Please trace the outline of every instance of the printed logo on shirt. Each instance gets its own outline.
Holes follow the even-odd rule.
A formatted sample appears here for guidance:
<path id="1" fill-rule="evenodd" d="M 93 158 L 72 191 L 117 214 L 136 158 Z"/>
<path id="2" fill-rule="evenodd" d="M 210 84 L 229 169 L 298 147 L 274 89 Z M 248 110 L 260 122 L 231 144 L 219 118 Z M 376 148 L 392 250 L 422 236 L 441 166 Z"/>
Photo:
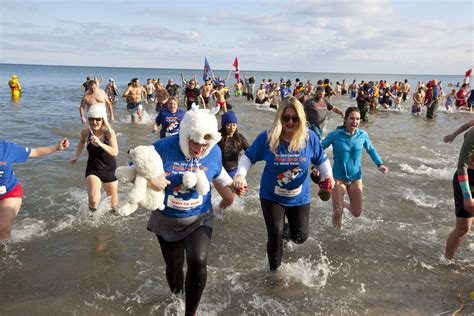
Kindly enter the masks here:
<path id="1" fill-rule="evenodd" d="M 0 161 L 0 165 L 5 165 L 8 163 L 4 161 Z"/>
<path id="2" fill-rule="evenodd" d="M 4 186 L 0 186 L 0 194 L 5 194 L 6 192 L 6 187 Z"/>
<path id="3" fill-rule="evenodd" d="M 274 193 L 277 195 L 285 197 L 294 197 L 298 195 L 302 192 L 302 186 L 301 184 L 298 188 L 291 190 L 287 190 L 287 189 L 276 186 L 275 185 Z"/>
<path id="4" fill-rule="evenodd" d="M 282 186 L 291 182 L 298 177 L 298 176 L 302 171 L 302 169 L 298 167 L 293 169 L 292 169 L 278 174 L 277 179 L 278 177 L 277 183 L 281 186 Z"/>
<path id="5" fill-rule="evenodd" d="M 201 195 L 194 199 L 186 200 L 169 195 L 168 198 L 167 202 L 167 206 L 171 208 L 183 211 L 187 211 L 195 208 L 203 204 L 203 199 Z"/>
<path id="6" fill-rule="evenodd" d="M 181 194 L 185 194 L 191 191 L 183 185 L 185 184 L 181 184 L 177 186 L 173 189 L 173 195 L 176 196 Z"/>

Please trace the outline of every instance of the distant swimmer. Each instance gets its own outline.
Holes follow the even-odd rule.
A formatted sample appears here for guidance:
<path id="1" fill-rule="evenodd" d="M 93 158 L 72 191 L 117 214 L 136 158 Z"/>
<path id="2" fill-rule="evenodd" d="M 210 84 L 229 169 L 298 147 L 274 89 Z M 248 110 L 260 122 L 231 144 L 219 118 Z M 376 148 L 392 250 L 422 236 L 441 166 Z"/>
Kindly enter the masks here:
<path id="1" fill-rule="evenodd" d="M 31 157 L 35 157 L 44 156 L 65 149 L 69 147 L 69 140 L 64 137 L 58 144 L 49 147 L 33 148 L 28 148 L 11 142 L 0 140 L 0 242 L 8 241 L 11 237 L 11 232 L 14 220 L 20 209 L 22 203 L 23 193 L 22 187 L 18 179 L 13 171 L 13 164 L 26 162 Z"/>
<path id="2" fill-rule="evenodd" d="M 106 92 L 110 102 L 115 102 L 120 93 L 113 78 L 110 78 L 108 83 L 105 88 L 105 92 Z"/>
<path id="3" fill-rule="evenodd" d="M 143 108 L 142 101 L 142 97 L 146 99 L 146 90 L 141 86 L 138 78 L 132 78 L 131 83 L 126 90 L 123 95 L 127 100 L 127 109 L 131 116 L 131 122 L 135 124 L 136 120 L 135 115 L 137 115 L 139 120 L 142 121 L 142 114 Z"/>
<path id="4" fill-rule="evenodd" d="M 91 80 L 87 83 L 88 89 L 84 94 L 79 108 L 81 120 L 82 124 L 86 124 L 85 114 L 91 106 L 95 105 L 99 105 L 104 107 L 108 109 L 110 117 L 110 121 L 113 122 L 114 120 L 114 116 L 112 104 L 108 96 L 105 91 L 99 88 L 95 80 Z"/>
<path id="5" fill-rule="evenodd" d="M 308 237 L 310 205 L 311 201 L 309 177 L 307 173 L 311 173 L 311 164 L 316 165 L 322 177 L 329 186 L 333 185 L 331 166 L 318 138 L 314 132 L 308 130 L 306 126 L 306 118 L 302 104 L 294 96 L 288 96 L 282 100 L 270 130 L 261 132 L 239 160 L 238 169 L 234 181 L 234 185 L 238 194 L 242 196 L 247 190 L 246 176 L 252 165 L 260 161 L 266 161 L 260 183 L 260 202 L 267 231 L 267 254 L 270 270 L 276 270 L 281 266 L 284 239 L 288 239 L 298 244 L 305 242 Z M 287 218 L 288 225 L 284 224 Z"/>
<path id="6" fill-rule="evenodd" d="M 372 144 L 367 133 L 359 128 L 361 117 L 358 107 L 350 107 L 345 111 L 344 124 L 329 134 L 322 142 L 323 149 L 325 149 L 332 145 L 334 162 L 333 169 L 334 178 L 336 183 L 332 193 L 333 212 L 332 223 L 334 228 L 341 229 L 344 207 L 348 208 L 352 215 L 356 217 L 360 216 L 362 212 L 362 204 L 363 196 L 361 160 L 363 147 L 367 152 L 380 171 L 384 174 L 388 173 L 388 169 L 383 163 L 375 148 Z M 346 190 L 349 197 L 349 203 L 345 205 L 344 197 Z"/>
<path id="7" fill-rule="evenodd" d="M 13 75 L 9 81 L 8 84 L 11 90 L 11 96 L 15 98 L 15 97 L 17 98 L 21 96 L 22 89 L 20 83 L 19 84 L 19 79 L 17 75 Z"/>
<path id="8" fill-rule="evenodd" d="M 90 107 L 88 114 L 88 127 L 81 131 L 81 137 L 74 155 L 70 160 L 71 165 L 76 163 L 85 146 L 89 154 L 85 173 L 88 196 L 88 205 L 90 211 L 96 211 L 99 204 L 101 195 L 100 190 L 103 185 L 109 199 L 111 210 L 115 210 L 117 205 L 118 197 L 117 190 L 118 182 L 115 176 L 116 162 L 115 158 L 118 153 L 118 148 L 116 135 L 113 129 L 109 125 L 107 119 L 107 114 L 104 106 L 96 104 Z"/>

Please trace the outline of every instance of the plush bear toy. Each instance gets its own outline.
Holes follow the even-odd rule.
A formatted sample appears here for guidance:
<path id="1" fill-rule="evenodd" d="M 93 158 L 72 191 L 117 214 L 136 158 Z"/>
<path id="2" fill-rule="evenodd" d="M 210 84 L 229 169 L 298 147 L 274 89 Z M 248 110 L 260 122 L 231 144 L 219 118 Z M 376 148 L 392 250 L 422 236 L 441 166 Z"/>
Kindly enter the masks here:
<path id="1" fill-rule="evenodd" d="M 133 163 L 133 166 L 122 166 L 116 169 L 116 176 L 119 181 L 123 183 L 134 182 L 133 188 L 128 195 L 127 202 L 116 211 L 121 215 L 126 217 L 136 211 L 139 206 L 149 210 L 154 210 L 158 209 L 162 210 L 165 208 L 164 201 L 165 196 L 163 191 L 155 191 L 147 186 L 147 180 L 162 175 L 164 171 L 162 159 L 153 146 L 139 146 L 129 151 L 129 156 Z"/>

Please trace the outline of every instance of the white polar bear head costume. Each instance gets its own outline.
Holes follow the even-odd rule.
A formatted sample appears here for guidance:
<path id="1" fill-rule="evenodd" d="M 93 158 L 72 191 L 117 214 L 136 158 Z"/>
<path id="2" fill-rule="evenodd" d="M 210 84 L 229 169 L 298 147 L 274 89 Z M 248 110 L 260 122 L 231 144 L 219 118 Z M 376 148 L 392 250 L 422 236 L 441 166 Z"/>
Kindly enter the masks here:
<path id="1" fill-rule="evenodd" d="M 218 130 L 218 123 L 215 114 L 219 112 L 219 107 L 208 110 L 200 109 L 195 105 L 193 104 L 192 109 L 186 112 L 183 119 L 180 124 L 179 141 L 180 148 L 187 159 L 191 158 L 189 151 L 189 140 L 192 140 L 197 143 L 202 144 L 207 144 L 208 146 L 207 150 L 201 156 L 196 158 L 202 159 L 207 156 L 215 144 L 219 142 L 221 138 L 221 135 Z"/>

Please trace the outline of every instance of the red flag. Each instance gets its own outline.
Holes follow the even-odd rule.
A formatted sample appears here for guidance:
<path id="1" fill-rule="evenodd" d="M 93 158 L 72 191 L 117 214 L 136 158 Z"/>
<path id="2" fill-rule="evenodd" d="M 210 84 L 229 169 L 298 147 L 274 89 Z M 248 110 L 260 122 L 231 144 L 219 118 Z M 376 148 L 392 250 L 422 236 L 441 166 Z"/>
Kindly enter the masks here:
<path id="1" fill-rule="evenodd" d="M 239 72 L 238 65 L 238 61 L 237 56 L 234 61 L 233 66 L 235 69 L 235 79 L 239 80 L 240 77 Z"/>
<path id="2" fill-rule="evenodd" d="M 471 78 L 472 68 L 471 68 L 466 71 L 463 83 L 466 84 L 470 83 L 469 82 L 470 76 Z"/>
<path id="3" fill-rule="evenodd" d="M 238 61 L 237 56 L 234 61 L 233 66 L 234 67 L 237 69 L 238 69 Z"/>

